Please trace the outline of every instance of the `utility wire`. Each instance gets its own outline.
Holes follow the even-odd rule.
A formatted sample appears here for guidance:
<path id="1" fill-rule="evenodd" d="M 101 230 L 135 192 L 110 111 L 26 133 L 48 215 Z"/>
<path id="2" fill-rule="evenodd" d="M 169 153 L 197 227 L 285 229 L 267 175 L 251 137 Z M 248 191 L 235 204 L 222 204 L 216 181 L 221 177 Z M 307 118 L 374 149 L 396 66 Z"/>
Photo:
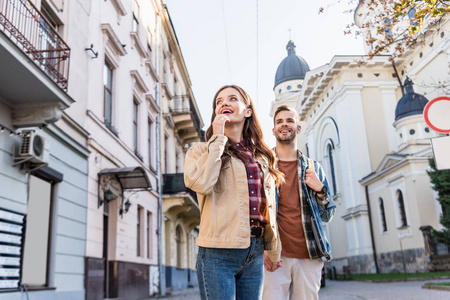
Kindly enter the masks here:
<path id="1" fill-rule="evenodd" d="M 222 10 L 224 29 L 226 46 L 227 58 L 228 65 L 229 79 L 229 84 L 232 84 L 231 70 L 230 55 L 229 51 L 227 33 L 226 24 L 225 11 L 224 0 L 222 0 Z"/>
<path id="2" fill-rule="evenodd" d="M 258 116 L 259 114 L 259 107 L 258 103 L 259 99 L 259 13 L 258 0 L 256 0 L 256 102 L 256 112 Z"/>

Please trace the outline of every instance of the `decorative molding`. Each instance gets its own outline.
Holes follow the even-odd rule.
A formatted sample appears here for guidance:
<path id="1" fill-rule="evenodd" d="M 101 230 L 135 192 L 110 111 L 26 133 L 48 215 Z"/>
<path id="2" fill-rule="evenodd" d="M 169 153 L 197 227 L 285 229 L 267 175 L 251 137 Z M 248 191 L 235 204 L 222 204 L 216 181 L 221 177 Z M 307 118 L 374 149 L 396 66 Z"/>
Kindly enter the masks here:
<path id="1" fill-rule="evenodd" d="M 131 70 L 130 73 L 133 80 L 134 81 L 133 84 L 136 90 L 137 87 L 137 90 L 140 94 L 144 94 L 149 92 L 149 90 L 144 81 L 137 70 Z"/>
<path id="2" fill-rule="evenodd" d="M 146 94 L 145 95 L 145 99 L 147 100 L 149 108 L 156 113 L 159 113 L 160 111 L 160 109 L 155 100 L 152 94 L 148 93 Z"/>
<path id="3" fill-rule="evenodd" d="M 149 72 L 155 81 L 158 82 L 160 81 L 160 79 L 157 73 L 156 69 L 153 64 L 149 56 L 145 61 L 145 63 L 150 72 Z"/>
<path id="4" fill-rule="evenodd" d="M 122 0 L 110 0 L 117 12 L 120 16 L 125 16 L 127 13 L 124 6 L 121 1 Z"/>
<path id="5" fill-rule="evenodd" d="M 169 99 L 168 99 L 169 101 L 173 99 L 173 96 L 167 84 L 168 83 L 162 83 L 161 86 L 164 90 Z"/>
<path id="6" fill-rule="evenodd" d="M 127 53 L 123 46 L 118 37 L 115 33 L 112 27 L 108 22 L 107 24 L 103 24 L 101 25 L 102 31 L 104 35 L 106 38 L 106 45 L 109 45 L 114 51 L 116 55 L 123 56 L 127 54 Z"/>
<path id="7" fill-rule="evenodd" d="M 134 46 L 142 58 L 147 58 L 147 54 L 145 48 L 138 35 L 137 32 L 131 32 L 130 34 L 132 45 L 133 46 Z"/>

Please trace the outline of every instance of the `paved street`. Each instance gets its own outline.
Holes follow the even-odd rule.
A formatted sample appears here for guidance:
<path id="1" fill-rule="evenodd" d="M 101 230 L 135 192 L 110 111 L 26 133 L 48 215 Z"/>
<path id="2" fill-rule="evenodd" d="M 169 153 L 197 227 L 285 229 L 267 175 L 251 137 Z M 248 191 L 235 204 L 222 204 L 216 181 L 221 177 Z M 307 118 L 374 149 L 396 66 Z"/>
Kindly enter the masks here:
<path id="1" fill-rule="evenodd" d="M 408 281 L 410 282 L 377 283 L 354 281 L 343 281 L 327 280 L 327 286 L 319 292 L 319 300 L 354 300 L 358 299 L 373 300 L 397 300 L 401 299 L 408 300 L 423 300 L 427 299 L 438 300 L 450 299 L 450 292 L 446 291 L 430 290 L 421 288 L 424 283 L 432 281 L 432 282 L 447 281 L 449 280 Z"/>
<path id="2" fill-rule="evenodd" d="M 430 290 L 421 288 L 423 284 L 431 281 L 415 281 L 405 282 L 383 283 L 375 283 L 355 281 L 343 281 L 327 280 L 326 285 L 319 293 L 319 300 L 395 300 L 426 300 L 430 299 L 435 300 L 446 300 L 450 299 L 450 292 L 446 291 Z M 163 298 L 166 299 L 200 300 L 198 289 L 189 289 L 181 292 L 177 291 L 172 295 Z M 434 282 L 447 281 L 449 280 L 432 280 Z"/>

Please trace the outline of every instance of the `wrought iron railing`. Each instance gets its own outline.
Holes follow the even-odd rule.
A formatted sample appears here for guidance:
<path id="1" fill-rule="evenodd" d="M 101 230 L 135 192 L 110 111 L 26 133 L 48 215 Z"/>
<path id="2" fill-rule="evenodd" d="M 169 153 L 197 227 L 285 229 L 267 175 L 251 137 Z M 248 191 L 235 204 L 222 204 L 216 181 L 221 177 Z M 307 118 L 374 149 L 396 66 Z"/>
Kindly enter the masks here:
<path id="1" fill-rule="evenodd" d="M 190 194 L 197 201 L 197 194 L 185 186 L 184 181 L 184 174 L 182 173 L 173 173 L 171 174 L 163 174 L 163 194 L 174 194 L 182 192 L 186 192 Z"/>
<path id="2" fill-rule="evenodd" d="M 200 119 L 198 114 L 196 111 L 191 98 L 186 96 L 176 96 L 178 95 L 174 96 L 174 99 L 177 100 L 176 103 L 175 108 L 170 111 L 174 114 L 181 114 L 190 113 L 194 121 L 195 127 L 196 125 L 197 132 L 201 133 L 200 123 Z M 185 104 L 187 99 L 189 102 L 189 107 L 181 107 L 184 102 Z M 179 98 L 180 99 L 184 100 L 180 102 Z"/>
<path id="3" fill-rule="evenodd" d="M 28 0 L 0 0 L 0 30 L 35 62 L 45 73 L 63 89 L 67 90 L 70 53 L 70 49 L 53 27 L 35 6 Z"/>

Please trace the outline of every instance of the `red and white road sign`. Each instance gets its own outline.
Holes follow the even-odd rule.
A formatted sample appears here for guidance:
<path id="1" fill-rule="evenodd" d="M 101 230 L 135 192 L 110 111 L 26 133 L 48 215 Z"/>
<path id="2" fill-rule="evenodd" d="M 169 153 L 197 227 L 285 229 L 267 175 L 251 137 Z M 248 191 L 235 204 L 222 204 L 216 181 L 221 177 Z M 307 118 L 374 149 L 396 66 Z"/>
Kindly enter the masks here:
<path id="1" fill-rule="evenodd" d="M 428 102 L 425 107 L 423 112 L 426 123 L 430 126 L 430 128 L 437 132 L 442 133 L 450 133 L 450 97 L 438 97 Z"/>

